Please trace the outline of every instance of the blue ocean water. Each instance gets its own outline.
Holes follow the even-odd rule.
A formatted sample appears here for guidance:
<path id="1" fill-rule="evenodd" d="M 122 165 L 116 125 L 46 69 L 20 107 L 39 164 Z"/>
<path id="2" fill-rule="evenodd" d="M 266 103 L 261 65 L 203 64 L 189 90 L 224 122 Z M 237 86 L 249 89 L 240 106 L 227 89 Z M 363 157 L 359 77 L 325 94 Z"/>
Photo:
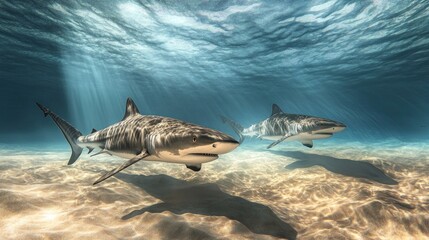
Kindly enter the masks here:
<path id="1" fill-rule="evenodd" d="M 0 8 L 0 239 L 285 239 L 429 239 L 429 142 L 429 0 L 308 0 L 304 1 L 210 0 L 133 0 L 105 1 L 27 0 L 23 1 L 1 0 Z M 45 118 L 35 102 L 42 103 L 85 134 L 94 129 L 102 129 L 123 119 L 127 97 L 133 98 L 142 114 L 172 117 L 222 131 L 239 139 L 232 129 L 221 121 L 220 116 L 226 116 L 247 127 L 270 116 L 273 102 L 288 113 L 311 115 L 335 120 L 345 124 L 348 128 L 328 139 L 316 140 L 312 149 L 297 142 L 284 142 L 267 151 L 271 141 L 247 138 L 237 149 L 203 165 L 201 171 L 195 172 L 180 164 L 141 161 L 95 187 L 91 184 L 102 174 L 123 163 L 124 159 L 103 154 L 90 158 L 86 150 L 75 164 L 67 166 L 71 151 L 62 134 L 50 119 Z"/>
<path id="2" fill-rule="evenodd" d="M 333 0 L 329 1 L 74 1 L 2 1 L 0 15 L 0 105 L 3 113 L 0 122 L 0 142 L 5 143 L 63 141 L 60 133 L 43 119 L 34 102 L 41 102 L 72 123 L 83 132 L 105 127 L 121 119 L 127 97 L 133 97 L 142 113 L 170 116 L 232 133 L 219 119 L 219 115 L 226 115 L 247 126 L 270 116 L 272 102 L 276 103 L 287 112 L 321 116 L 344 122 L 349 127 L 335 138 L 342 141 L 383 141 L 393 139 L 404 141 L 425 141 L 429 132 L 429 115 L 427 111 L 429 99 L 429 3 L 425 1 L 365 1 Z"/>

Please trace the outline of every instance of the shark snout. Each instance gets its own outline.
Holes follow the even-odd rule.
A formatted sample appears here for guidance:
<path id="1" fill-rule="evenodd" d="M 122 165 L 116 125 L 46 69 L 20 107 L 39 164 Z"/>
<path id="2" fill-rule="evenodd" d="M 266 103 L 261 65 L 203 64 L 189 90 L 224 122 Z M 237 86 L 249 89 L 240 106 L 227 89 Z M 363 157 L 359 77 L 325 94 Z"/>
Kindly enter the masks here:
<path id="1" fill-rule="evenodd" d="M 340 122 L 333 121 L 327 120 L 322 120 L 324 121 L 319 122 L 320 130 L 314 131 L 315 133 L 324 134 L 331 134 L 336 133 L 342 131 L 346 128 L 346 125 Z"/>
<path id="2" fill-rule="evenodd" d="M 224 134 L 220 132 L 215 132 L 215 134 L 201 134 L 199 135 L 195 134 L 192 138 L 190 144 L 184 144 L 179 153 L 180 155 L 185 156 L 187 160 L 193 161 L 204 162 L 211 161 L 218 158 L 219 155 L 224 154 L 230 152 L 239 146 L 239 142 L 234 139 L 228 135 Z M 181 140 L 180 143 L 183 143 L 187 141 Z"/>
<path id="3" fill-rule="evenodd" d="M 239 146 L 239 142 L 232 138 L 228 139 L 227 139 L 214 142 L 211 147 L 212 147 L 212 153 L 219 154 L 224 154 L 229 152 L 233 150 Z"/>
<path id="4" fill-rule="evenodd" d="M 235 144 L 239 145 L 239 142 L 232 138 L 229 139 L 225 140 L 222 140 L 218 142 L 225 143 Z"/>
<path id="5" fill-rule="evenodd" d="M 338 122 L 332 122 L 328 128 L 326 129 L 328 130 L 332 133 L 336 133 L 342 131 L 346 128 L 346 125 L 342 123 Z"/>
<path id="6" fill-rule="evenodd" d="M 336 124 L 333 128 L 334 131 L 335 129 L 335 132 L 339 132 L 344 130 L 346 127 L 346 125 L 342 123 L 338 122 L 336 122 Z"/>

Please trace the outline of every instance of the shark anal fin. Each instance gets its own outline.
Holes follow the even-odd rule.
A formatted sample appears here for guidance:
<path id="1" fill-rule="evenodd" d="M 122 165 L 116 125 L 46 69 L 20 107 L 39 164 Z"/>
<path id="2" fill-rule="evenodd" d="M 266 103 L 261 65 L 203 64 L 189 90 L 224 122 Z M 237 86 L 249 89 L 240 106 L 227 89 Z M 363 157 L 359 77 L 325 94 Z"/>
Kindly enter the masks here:
<path id="1" fill-rule="evenodd" d="M 268 149 L 269 149 L 274 146 L 278 144 L 283 141 L 292 136 L 295 136 L 292 134 L 287 134 L 278 140 L 270 144 L 267 148 Z"/>
<path id="2" fill-rule="evenodd" d="M 305 146 L 309 148 L 312 148 L 313 146 L 313 141 L 310 139 L 306 140 L 301 140 L 301 143 Z"/>
<path id="3" fill-rule="evenodd" d="M 200 171 L 201 169 L 201 164 L 195 164 L 189 165 L 191 164 L 186 164 L 186 166 L 187 168 L 192 170 L 196 172 Z"/>
<path id="4" fill-rule="evenodd" d="M 94 149 L 95 148 L 87 147 L 88 149 L 88 154 L 92 152 Z"/>
<path id="5" fill-rule="evenodd" d="M 142 152 L 138 155 L 131 159 L 123 163 L 123 164 L 107 173 L 102 176 L 93 183 L 93 185 L 97 184 L 107 179 L 126 168 L 139 161 L 143 159 L 148 156 L 149 156 L 149 153 L 147 151 L 143 151 L 145 152 Z"/>
<path id="6" fill-rule="evenodd" d="M 94 127 L 91 132 L 92 133 L 98 132 L 97 131 Z"/>

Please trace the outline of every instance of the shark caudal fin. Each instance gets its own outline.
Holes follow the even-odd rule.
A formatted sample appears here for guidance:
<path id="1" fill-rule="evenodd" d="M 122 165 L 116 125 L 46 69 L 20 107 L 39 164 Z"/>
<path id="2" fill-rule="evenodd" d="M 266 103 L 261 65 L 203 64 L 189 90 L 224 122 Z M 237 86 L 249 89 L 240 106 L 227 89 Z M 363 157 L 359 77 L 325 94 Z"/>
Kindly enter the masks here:
<path id="1" fill-rule="evenodd" d="M 80 132 L 70 124 L 48 109 L 42 105 L 38 103 L 36 103 L 38 107 L 42 110 L 46 118 L 49 115 L 60 129 L 68 142 L 70 145 L 72 150 L 72 154 L 68 162 L 68 166 L 72 164 L 78 159 L 82 152 L 82 148 L 78 146 L 76 142 L 78 137 L 83 135 Z"/>
<path id="2" fill-rule="evenodd" d="M 239 134 L 239 143 L 241 144 L 244 140 L 244 135 L 242 134 L 244 129 L 241 125 L 235 122 L 234 121 L 223 116 L 221 116 L 222 121 L 230 126 L 234 131 L 238 136 Z"/>

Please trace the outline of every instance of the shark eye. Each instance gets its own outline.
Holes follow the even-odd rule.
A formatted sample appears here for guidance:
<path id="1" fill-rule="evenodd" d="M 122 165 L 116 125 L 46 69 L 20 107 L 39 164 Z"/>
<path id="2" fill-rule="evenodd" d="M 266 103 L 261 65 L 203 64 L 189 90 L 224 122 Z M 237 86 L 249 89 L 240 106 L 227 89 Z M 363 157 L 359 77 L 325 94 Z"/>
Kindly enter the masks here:
<path id="1" fill-rule="evenodd" d="M 197 139 L 194 135 L 193 140 L 194 144 L 197 140 Z"/>

